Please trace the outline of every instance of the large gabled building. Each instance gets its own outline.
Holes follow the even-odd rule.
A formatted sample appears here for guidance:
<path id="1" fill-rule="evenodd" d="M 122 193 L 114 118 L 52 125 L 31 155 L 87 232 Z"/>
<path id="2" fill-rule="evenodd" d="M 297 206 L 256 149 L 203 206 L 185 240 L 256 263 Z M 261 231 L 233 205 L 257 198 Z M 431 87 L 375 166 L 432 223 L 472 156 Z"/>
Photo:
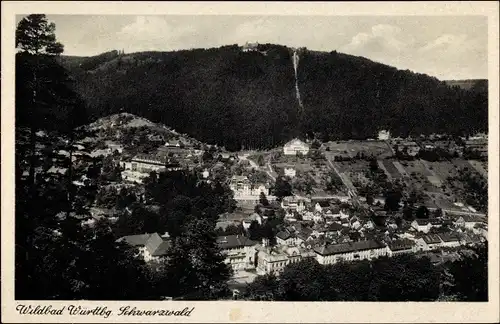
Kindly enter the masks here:
<path id="1" fill-rule="evenodd" d="M 129 245 L 137 248 L 140 256 L 147 262 L 160 260 L 160 258 L 165 257 L 170 246 L 170 241 L 168 236 L 161 236 L 157 233 L 151 233 L 153 234 L 146 233 L 148 234 L 130 235 L 119 238 L 116 242 L 119 243 L 125 243 Z"/>
<path id="2" fill-rule="evenodd" d="M 243 270 L 248 269 L 255 268 L 254 264 L 256 251 L 255 247 L 259 242 L 251 240 L 243 235 L 227 235 L 225 236 L 221 236 L 217 238 L 217 245 L 221 248 L 222 252 L 225 257 L 225 263 L 230 265 L 233 270 Z"/>
<path id="3" fill-rule="evenodd" d="M 309 145 L 301 140 L 296 138 L 285 144 L 283 149 L 285 155 L 296 155 L 299 153 L 305 155 L 307 155 L 309 151 Z"/>

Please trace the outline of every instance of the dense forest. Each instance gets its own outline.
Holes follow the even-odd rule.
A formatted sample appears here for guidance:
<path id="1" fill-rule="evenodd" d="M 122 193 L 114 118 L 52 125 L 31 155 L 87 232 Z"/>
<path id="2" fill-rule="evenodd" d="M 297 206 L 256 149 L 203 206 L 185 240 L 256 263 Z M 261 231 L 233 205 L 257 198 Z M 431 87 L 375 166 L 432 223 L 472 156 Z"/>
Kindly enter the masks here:
<path id="1" fill-rule="evenodd" d="M 295 92 L 295 77 L 292 60 L 293 49 L 278 45 L 262 44 L 257 51 L 243 52 L 236 44 L 219 48 L 185 50 L 173 52 L 148 52 L 128 54 L 113 51 L 92 57 L 61 57 L 61 61 L 75 81 L 76 91 L 85 99 L 90 115 L 95 118 L 122 111 L 132 113 L 167 125 L 207 143 L 222 145 L 233 151 L 242 147 L 265 148 L 281 144 L 295 136 L 318 136 L 324 139 L 364 139 L 373 137 L 381 128 L 390 129 L 394 136 L 437 133 L 464 134 L 487 130 L 487 87 L 481 82 L 467 90 L 426 75 L 401 70 L 362 58 L 335 52 L 315 52 L 299 48 L 298 84 L 304 108 L 301 111 Z"/>

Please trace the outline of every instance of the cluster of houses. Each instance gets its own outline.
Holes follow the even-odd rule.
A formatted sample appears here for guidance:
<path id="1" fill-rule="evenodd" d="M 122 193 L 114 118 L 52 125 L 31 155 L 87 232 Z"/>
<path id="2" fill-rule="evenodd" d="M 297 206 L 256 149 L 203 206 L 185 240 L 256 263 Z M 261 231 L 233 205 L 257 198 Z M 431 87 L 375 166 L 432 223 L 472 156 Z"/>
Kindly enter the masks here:
<path id="1" fill-rule="evenodd" d="M 250 239 L 245 235 L 225 235 L 217 238 L 217 243 L 225 256 L 225 261 L 235 271 L 254 269 L 259 275 L 272 273 L 278 275 L 284 270 L 286 266 L 307 258 L 314 258 L 321 264 L 332 264 L 342 261 L 369 260 L 385 256 L 391 257 L 396 255 L 456 247 L 478 243 L 478 235 L 486 239 L 487 225 L 483 216 L 465 215 L 449 219 L 438 218 L 420 219 L 413 221 L 407 231 L 401 231 L 394 222 L 385 223 L 387 230 L 379 231 L 380 227 L 370 218 L 357 216 L 350 207 L 348 196 L 342 199 L 316 200 L 307 197 L 291 196 L 282 198 L 279 205 L 284 211 L 286 225 L 276 235 L 276 244 L 271 246 L 268 240 L 256 241 Z M 166 153 L 154 156 L 139 155 L 121 165 L 127 171 L 142 174 L 181 166 L 169 165 L 164 156 L 184 153 L 184 147 L 179 143 L 168 143 L 158 151 Z M 146 261 L 154 261 L 165 255 L 169 245 L 168 237 L 154 233 L 122 237 L 119 241 L 138 247 L 139 252 Z M 231 176 L 229 186 L 237 201 L 257 203 L 263 193 L 270 202 L 275 200 L 267 183 L 252 183 L 248 176 Z M 308 154 L 310 149 L 308 144 L 298 139 L 294 139 L 283 146 L 283 155 L 294 156 Z M 416 155 L 422 147 L 412 140 L 393 139 L 410 155 Z M 263 225 L 267 217 L 265 213 L 252 213 L 248 218 L 242 221 L 243 228 L 248 231 L 253 221 Z M 388 131 L 380 131 L 379 140 L 393 141 Z M 291 178 L 295 176 L 295 169 L 288 168 L 283 171 Z M 438 231 L 443 227 L 453 227 L 453 231 Z M 206 169 L 202 177 L 207 178 L 209 174 Z"/>
<path id="2" fill-rule="evenodd" d="M 158 172 L 164 171 L 179 170 L 183 168 L 186 163 L 180 163 L 183 162 L 189 161 L 190 158 L 201 155 L 202 151 L 193 149 L 192 145 L 178 140 L 167 142 L 162 146 L 153 154 L 138 154 L 128 161 L 121 161 L 120 165 L 123 170 L 122 177 L 125 181 L 140 183 L 153 171 Z"/>
<path id="3" fill-rule="evenodd" d="M 256 242 L 236 236 L 236 237 L 225 236 L 223 248 L 227 256 L 226 262 L 235 270 L 243 270 L 254 269 L 259 274 L 271 273 L 278 274 L 289 264 L 308 258 L 314 258 L 321 264 L 331 264 L 341 261 L 369 260 L 383 256 L 391 257 L 399 254 L 432 251 L 443 248 L 450 248 L 477 243 L 486 239 L 487 225 L 484 217 L 469 215 L 463 215 L 452 220 L 437 218 L 413 221 L 407 231 L 394 232 L 399 227 L 392 222 L 387 225 L 387 231 L 377 233 L 376 226 L 372 221 L 353 215 L 347 208 L 341 208 L 339 204 L 326 201 L 312 201 L 306 198 L 285 197 L 280 204 L 286 213 L 285 221 L 289 224 L 276 234 L 276 245 L 271 247 L 268 241 Z M 243 221 L 243 227 L 247 230 L 252 221 L 256 221 L 261 225 L 267 217 L 254 213 L 249 218 Z M 453 230 L 442 231 L 430 231 L 434 228 L 438 229 L 446 225 L 452 226 Z M 388 235 L 389 230 L 396 235 Z"/>
<path id="4" fill-rule="evenodd" d="M 426 137 L 414 138 L 409 137 L 404 139 L 399 137 L 397 138 L 392 138 L 382 131 L 379 134 L 379 139 L 383 138 L 389 141 L 392 147 L 397 146 L 401 152 L 404 152 L 410 156 L 415 156 L 422 150 L 429 150 L 440 149 L 451 154 L 457 153 L 461 157 L 465 150 L 477 152 L 481 157 L 487 157 L 488 153 L 488 136 L 484 134 L 477 134 L 476 136 L 472 136 L 468 138 L 463 137 L 460 139 L 464 142 L 460 145 L 453 139 L 447 138 L 437 135 L 430 135 Z"/>
<path id="5" fill-rule="evenodd" d="M 364 223 L 356 216 L 350 216 L 348 210 L 335 208 L 322 202 L 312 203 L 298 199 L 297 201 L 289 201 L 283 204 L 286 208 L 323 215 L 323 219 L 310 226 L 301 221 L 290 223 L 276 235 L 276 245 L 270 246 L 268 238 L 261 241 L 250 240 L 246 235 L 225 235 L 217 238 L 217 243 L 225 256 L 225 261 L 234 271 L 253 270 L 258 274 L 271 274 L 279 275 L 288 265 L 307 258 L 314 258 L 321 264 L 334 264 L 341 261 L 370 260 L 385 256 L 390 257 L 406 253 L 413 253 L 438 250 L 444 248 L 453 248 L 477 243 L 481 241 L 478 236 L 486 237 L 487 228 L 483 218 L 471 216 L 462 216 L 453 220 L 452 224 L 457 230 L 453 231 L 430 233 L 430 228 L 440 228 L 446 221 L 435 219 L 417 220 L 412 223 L 410 230 L 393 236 L 381 235 L 370 235 L 373 224 L 367 226 L 370 222 Z M 162 235 L 155 233 L 121 237 L 117 242 L 124 242 L 138 248 L 138 252 L 146 262 L 158 260 L 167 253 L 169 242 L 168 234 Z M 252 220 L 261 224 L 268 218 L 254 212 L 243 226 L 247 230 Z M 328 214 L 333 221 L 324 221 L 329 219 Z"/>
<path id="6" fill-rule="evenodd" d="M 487 157 L 488 155 L 488 140 L 487 136 L 476 136 L 474 137 L 470 137 L 469 139 L 465 141 L 465 146 L 464 144 L 465 149 L 478 152 L 482 157 Z"/>

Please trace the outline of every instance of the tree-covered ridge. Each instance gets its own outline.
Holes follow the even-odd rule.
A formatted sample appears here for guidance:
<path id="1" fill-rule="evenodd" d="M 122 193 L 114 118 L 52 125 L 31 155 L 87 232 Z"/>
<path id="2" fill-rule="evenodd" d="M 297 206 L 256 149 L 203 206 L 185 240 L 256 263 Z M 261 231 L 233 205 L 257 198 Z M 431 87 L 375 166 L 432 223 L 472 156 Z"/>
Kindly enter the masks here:
<path id="1" fill-rule="evenodd" d="M 375 137 L 379 129 L 389 129 L 392 135 L 404 137 L 414 135 L 437 133 L 464 134 L 487 129 L 487 95 L 469 92 L 458 88 L 451 88 L 435 78 L 425 75 L 401 70 L 365 59 L 335 52 L 319 54 L 312 54 L 305 52 L 302 56 L 299 75 L 303 100 L 306 111 L 306 128 L 321 133 L 325 138 L 362 139 Z"/>
<path id="2" fill-rule="evenodd" d="M 167 125 L 207 143 L 216 143 L 235 150 L 242 147 L 263 148 L 279 145 L 295 136 L 317 133 L 325 139 L 373 138 L 379 129 L 389 129 L 394 136 L 402 136 L 435 133 L 461 134 L 487 130 L 487 94 L 483 91 L 467 91 L 425 75 L 401 70 L 362 58 L 335 52 L 315 52 L 299 48 L 298 84 L 305 111 L 300 114 L 295 92 L 295 78 L 292 60 L 293 49 L 278 45 L 264 44 L 257 51 L 243 52 L 236 44 L 219 48 L 186 50 L 173 52 L 148 52 L 128 54 L 111 52 L 83 60 L 77 69 L 68 56 L 63 60 L 76 80 L 76 89 L 85 98 L 94 118 L 121 111 L 129 112 Z"/>
<path id="3" fill-rule="evenodd" d="M 488 93 L 488 80 L 486 79 L 468 79 L 464 80 L 445 80 L 445 83 L 449 85 L 450 86 L 456 86 L 466 90 L 469 90 L 486 94 Z"/>

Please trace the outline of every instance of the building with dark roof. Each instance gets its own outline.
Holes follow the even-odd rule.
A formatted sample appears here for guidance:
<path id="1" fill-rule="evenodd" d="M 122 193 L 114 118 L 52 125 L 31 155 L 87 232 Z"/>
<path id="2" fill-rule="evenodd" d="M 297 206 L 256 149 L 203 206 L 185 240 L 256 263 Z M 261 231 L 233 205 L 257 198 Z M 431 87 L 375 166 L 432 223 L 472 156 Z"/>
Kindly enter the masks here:
<path id="1" fill-rule="evenodd" d="M 153 233 L 149 238 L 146 244 L 144 257 L 146 261 L 157 260 L 161 257 L 165 256 L 170 246 L 170 242 L 167 238 L 163 238 L 157 233 Z"/>
<path id="2" fill-rule="evenodd" d="M 393 256 L 406 253 L 410 253 L 415 252 L 416 248 L 416 244 L 414 241 L 404 238 L 406 239 L 402 239 L 394 240 L 388 243 L 388 252 L 389 256 Z"/>
<path id="3" fill-rule="evenodd" d="M 442 242 L 441 246 L 446 247 L 457 247 L 461 245 L 461 241 L 457 234 L 450 233 L 440 233 L 438 235 L 442 241 Z"/>
<path id="4" fill-rule="evenodd" d="M 168 237 L 163 237 L 156 233 L 146 234 L 133 235 L 125 236 L 120 238 L 115 242 L 120 243 L 122 242 L 135 247 L 139 249 L 139 254 L 143 257 L 146 262 L 153 261 L 158 261 L 162 257 L 166 256 L 168 250 L 170 246 L 170 241 Z"/>
<path id="5" fill-rule="evenodd" d="M 286 230 L 282 231 L 281 231 L 276 234 L 276 241 L 278 245 L 294 246 L 299 245 L 302 240 L 294 233 L 290 231 Z"/>
<path id="6" fill-rule="evenodd" d="M 442 246 L 442 241 L 440 237 L 438 235 L 434 234 L 430 234 L 422 237 L 416 240 L 417 248 L 418 250 L 423 251 L 427 251 L 436 249 Z"/>
<path id="7" fill-rule="evenodd" d="M 314 248 L 317 260 L 321 264 L 332 264 L 342 260 L 346 261 L 367 260 L 387 255 L 388 250 L 386 245 L 379 241 L 375 240 L 364 240 L 366 241 L 351 242 L 329 245 L 325 244 L 319 247 Z"/>
<path id="8" fill-rule="evenodd" d="M 221 236 L 217 238 L 217 245 L 221 248 L 222 252 L 225 256 L 225 263 L 230 265 L 234 271 L 238 270 L 251 269 L 255 267 L 254 263 L 255 259 L 256 249 L 255 249 L 259 242 L 251 240 L 243 235 L 228 235 L 226 236 Z"/>
<path id="9" fill-rule="evenodd" d="M 117 242 L 122 242 L 135 247 L 143 247 L 146 245 L 147 241 L 151 235 L 152 234 L 140 234 L 136 235 L 131 235 L 122 237 L 117 240 Z"/>

